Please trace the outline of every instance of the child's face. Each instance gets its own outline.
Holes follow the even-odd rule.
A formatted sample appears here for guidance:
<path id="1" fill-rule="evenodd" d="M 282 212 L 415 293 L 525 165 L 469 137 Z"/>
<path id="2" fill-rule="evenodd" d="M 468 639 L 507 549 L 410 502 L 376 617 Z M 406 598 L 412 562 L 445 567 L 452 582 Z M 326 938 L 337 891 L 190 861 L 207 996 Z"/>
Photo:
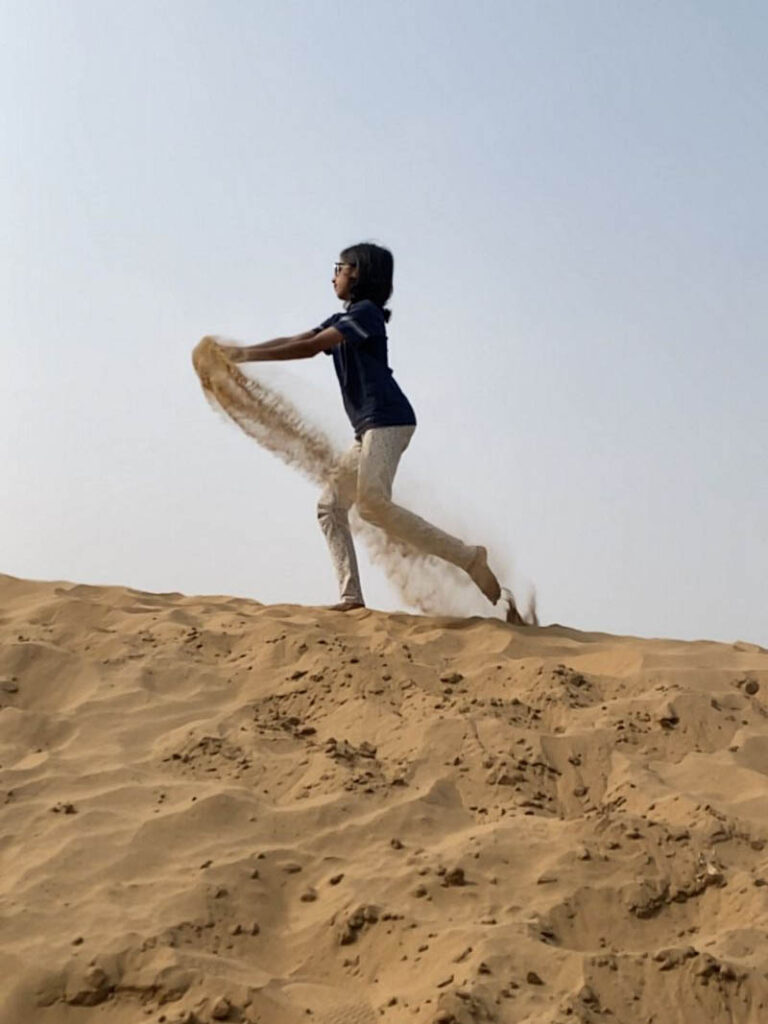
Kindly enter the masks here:
<path id="1" fill-rule="evenodd" d="M 340 259 L 334 266 L 334 275 L 332 281 L 335 292 L 338 298 L 342 300 L 348 300 L 351 296 L 351 292 L 353 284 L 358 275 L 357 268 L 350 264 Z"/>

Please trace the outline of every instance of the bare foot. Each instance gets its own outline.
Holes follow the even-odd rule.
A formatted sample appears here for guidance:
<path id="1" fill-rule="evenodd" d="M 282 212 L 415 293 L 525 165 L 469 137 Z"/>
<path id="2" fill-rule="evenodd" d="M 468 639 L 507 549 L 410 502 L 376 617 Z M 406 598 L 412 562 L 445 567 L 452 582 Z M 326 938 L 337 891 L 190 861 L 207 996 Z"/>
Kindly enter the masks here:
<path id="1" fill-rule="evenodd" d="M 487 548 L 478 545 L 475 557 L 466 571 L 475 583 L 492 604 L 496 604 L 501 594 L 501 589 L 498 580 L 490 569 L 487 562 Z"/>
<path id="2" fill-rule="evenodd" d="M 327 606 L 327 610 L 331 610 L 343 612 L 347 612 L 353 610 L 363 608 L 366 606 L 362 603 L 358 602 L 343 601 L 331 606 Z"/>

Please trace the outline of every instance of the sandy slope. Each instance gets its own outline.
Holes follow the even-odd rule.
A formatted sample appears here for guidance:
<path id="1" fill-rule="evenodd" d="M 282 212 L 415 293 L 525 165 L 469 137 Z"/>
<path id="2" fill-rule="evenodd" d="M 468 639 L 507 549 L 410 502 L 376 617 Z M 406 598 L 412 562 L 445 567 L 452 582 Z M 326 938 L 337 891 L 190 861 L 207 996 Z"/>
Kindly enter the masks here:
<path id="1" fill-rule="evenodd" d="M 582 633 L 564 628 L 517 629 L 495 620 L 434 619 L 363 611 L 349 614 L 231 599 L 0 579 L 0 1024 L 70 1024 L 223 1019 L 271 1024 L 368 1024 L 376 1021 L 539 1022 L 763 1022 L 768 1020 L 768 736 L 768 652 L 749 644 L 686 643 Z"/>

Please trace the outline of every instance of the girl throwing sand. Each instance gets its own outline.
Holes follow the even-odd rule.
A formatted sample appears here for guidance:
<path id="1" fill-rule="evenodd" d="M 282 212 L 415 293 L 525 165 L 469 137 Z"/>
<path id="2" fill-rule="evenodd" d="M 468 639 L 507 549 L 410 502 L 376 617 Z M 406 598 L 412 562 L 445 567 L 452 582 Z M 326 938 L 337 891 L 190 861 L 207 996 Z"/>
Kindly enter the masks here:
<path id="1" fill-rule="evenodd" d="M 411 441 L 417 423 L 413 408 L 395 380 L 388 363 L 386 326 L 391 314 L 385 307 L 392 293 L 393 261 L 391 251 L 367 242 L 344 249 L 334 267 L 332 283 L 337 298 L 344 303 L 344 311 L 336 313 L 311 330 L 291 337 L 280 338 L 251 346 L 223 345 L 223 351 L 235 363 L 311 358 L 321 352 L 332 357 L 346 411 L 354 431 L 354 444 L 342 458 L 338 471 L 322 493 L 318 505 L 318 519 L 327 540 L 339 584 L 341 601 L 332 607 L 340 612 L 365 607 L 356 556 L 347 512 L 354 503 L 361 517 L 397 540 L 403 541 L 424 553 L 435 555 L 465 570 L 490 602 L 496 605 L 501 593 L 498 581 L 488 565 L 486 548 L 466 544 L 391 501 L 392 485 L 401 456 Z"/>

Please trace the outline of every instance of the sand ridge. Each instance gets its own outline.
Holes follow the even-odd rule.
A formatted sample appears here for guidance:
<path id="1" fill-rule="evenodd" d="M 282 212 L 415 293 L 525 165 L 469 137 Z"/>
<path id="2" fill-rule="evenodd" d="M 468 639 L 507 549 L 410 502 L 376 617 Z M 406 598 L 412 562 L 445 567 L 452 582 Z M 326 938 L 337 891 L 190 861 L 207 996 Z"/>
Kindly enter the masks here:
<path id="1" fill-rule="evenodd" d="M 560 627 L 516 628 L 499 621 L 263 605 L 243 599 L 144 593 L 126 588 L 31 582 L 0 575 L 0 908 L 0 1024 L 226 1020 L 264 1024 L 401 1022 L 620 1022 L 756 1024 L 768 1018 L 768 729 L 768 652 L 754 645 L 618 637 Z"/>

